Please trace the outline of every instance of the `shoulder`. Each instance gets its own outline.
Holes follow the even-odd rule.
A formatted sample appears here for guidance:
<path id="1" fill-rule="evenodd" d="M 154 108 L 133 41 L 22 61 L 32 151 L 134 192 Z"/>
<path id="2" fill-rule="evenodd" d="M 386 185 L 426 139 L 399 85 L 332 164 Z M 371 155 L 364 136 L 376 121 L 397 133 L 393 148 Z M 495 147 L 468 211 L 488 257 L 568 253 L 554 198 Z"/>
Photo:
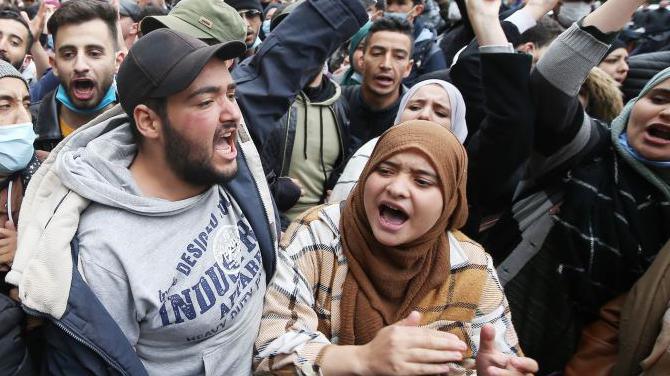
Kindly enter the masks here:
<path id="1" fill-rule="evenodd" d="M 448 233 L 450 244 L 450 254 L 451 270 L 467 266 L 475 266 L 481 268 L 485 268 L 492 264 L 491 258 L 482 246 L 459 231 L 451 231 Z"/>
<path id="2" fill-rule="evenodd" d="M 318 206 L 306 211 L 302 214 L 289 226 L 280 243 L 280 247 L 284 249 L 309 247 L 317 245 L 332 245 L 335 241 L 339 242 L 340 235 L 339 226 L 341 208 L 339 203 L 322 205 Z"/>

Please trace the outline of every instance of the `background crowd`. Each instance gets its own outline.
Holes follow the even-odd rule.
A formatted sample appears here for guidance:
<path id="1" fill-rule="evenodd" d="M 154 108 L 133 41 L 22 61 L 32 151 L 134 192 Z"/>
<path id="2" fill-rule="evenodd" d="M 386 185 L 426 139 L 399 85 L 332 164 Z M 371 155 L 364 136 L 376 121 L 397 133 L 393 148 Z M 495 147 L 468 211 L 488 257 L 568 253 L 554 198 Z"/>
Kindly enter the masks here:
<path id="1" fill-rule="evenodd" d="M 670 3 L 639 0 L 285 0 L 5 0 L 0 8 L 0 375 L 68 374 L 303 374 L 670 375 Z"/>

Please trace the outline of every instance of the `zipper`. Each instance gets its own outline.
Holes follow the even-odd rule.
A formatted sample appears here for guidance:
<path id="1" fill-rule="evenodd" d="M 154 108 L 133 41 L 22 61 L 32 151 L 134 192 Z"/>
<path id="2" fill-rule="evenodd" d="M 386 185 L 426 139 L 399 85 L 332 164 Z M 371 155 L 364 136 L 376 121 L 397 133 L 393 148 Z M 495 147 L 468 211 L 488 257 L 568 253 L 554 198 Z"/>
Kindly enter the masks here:
<path id="1" fill-rule="evenodd" d="M 278 178 L 286 175 L 286 171 L 284 170 L 287 157 L 286 155 L 288 146 L 288 137 L 290 130 L 291 113 L 292 105 L 287 114 L 286 131 L 285 133 L 284 148 L 282 155 L 282 162 L 280 172 L 280 176 L 278 176 Z"/>
<path id="2" fill-rule="evenodd" d="M 40 312 L 38 312 L 23 305 L 23 309 L 29 314 L 40 318 L 47 319 L 53 323 L 64 332 L 69 336 L 79 343 L 85 346 L 94 352 L 103 359 L 112 367 L 116 370 L 123 375 L 130 375 L 121 368 L 108 356 L 87 341 L 82 338 L 69 329 L 66 325 L 50 316 Z"/>
<path id="3" fill-rule="evenodd" d="M 333 171 L 340 167 L 346 157 L 344 153 L 344 146 L 341 128 L 342 126 L 339 121 L 336 110 L 330 106 L 328 106 L 335 120 L 336 125 L 336 129 L 338 136 L 340 146 L 340 150 L 341 156 L 340 154 L 341 161 L 339 165 L 333 167 Z M 334 103 L 333 107 L 336 105 Z"/>

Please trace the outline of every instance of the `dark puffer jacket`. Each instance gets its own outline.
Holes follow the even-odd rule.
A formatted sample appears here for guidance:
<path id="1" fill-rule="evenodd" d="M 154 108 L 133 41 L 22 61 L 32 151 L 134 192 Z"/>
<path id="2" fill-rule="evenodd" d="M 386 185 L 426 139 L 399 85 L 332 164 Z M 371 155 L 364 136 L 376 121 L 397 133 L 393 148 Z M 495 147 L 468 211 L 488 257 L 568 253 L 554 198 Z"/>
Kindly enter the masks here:
<path id="1" fill-rule="evenodd" d="M 628 61 L 629 67 L 629 71 L 626 80 L 623 82 L 622 89 L 624 96 L 624 103 L 637 96 L 646 83 L 657 73 L 670 66 L 670 51 L 662 51 L 631 56 Z"/>
<path id="2" fill-rule="evenodd" d="M 33 374 L 32 366 L 26 344 L 20 333 L 24 319 L 24 314 L 22 309 L 19 305 L 4 294 L 0 294 L 0 375 L 13 375 L 20 376 Z"/>

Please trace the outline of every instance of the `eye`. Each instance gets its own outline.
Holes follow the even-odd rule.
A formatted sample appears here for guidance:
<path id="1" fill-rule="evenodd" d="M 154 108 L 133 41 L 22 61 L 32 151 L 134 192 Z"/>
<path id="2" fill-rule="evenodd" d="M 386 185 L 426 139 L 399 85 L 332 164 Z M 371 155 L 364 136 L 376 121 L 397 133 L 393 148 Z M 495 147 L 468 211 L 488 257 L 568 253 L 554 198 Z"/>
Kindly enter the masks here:
<path id="1" fill-rule="evenodd" d="M 656 95 L 649 98 L 652 103 L 658 105 L 660 105 L 668 103 L 670 99 L 668 98 L 670 97 L 660 95 Z"/>
<path id="2" fill-rule="evenodd" d="M 435 112 L 437 116 L 443 118 L 447 118 L 449 117 L 449 113 L 448 113 L 441 111 L 437 111 L 439 112 Z"/>
<path id="3" fill-rule="evenodd" d="M 412 111 L 418 111 L 422 109 L 422 107 L 420 105 L 416 104 L 409 104 L 407 108 Z"/>
<path id="4" fill-rule="evenodd" d="M 230 93 L 229 93 L 226 95 L 229 100 L 233 102 L 236 101 L 236 93 L 234 92 Z"/>
<path id="5" fill-rule="evenodd" d="M 435 183 L 431 180 L 426 178 L 422 178 L 420 177 L 415 179 L 416 184 L 421 187 L 424 188 L 433 186 Z"/>
<path id="6" fill-rule="evenodd" d="M 9 43 L 14 47 L 18 47 L 20 46 L 20 42 L 15 40 L 13 40 Z"/>
<path id="7" fill-rule="evenodd" d="M 9 110 L 11 106 L 9 105 L 11 104 L 5 103 L 0 103 L 0 111 L 4 111 Z"/>
<path id="8" fill-rule="evenodd" d="M 383 166 L 378 166 L 376 169 L 376 171 L 379 175 L 384 176 L 388 176 L 392 175 L 393 171 L 389 167 Z"/>
<path id="9" fill-rule="evenodd" d="M 207 108 L 211 106 L 214 102 L 213 100 L 209 99 L 208 100 L 204 100 L 198 103 L 197 106 L 199 108 Z"/>

